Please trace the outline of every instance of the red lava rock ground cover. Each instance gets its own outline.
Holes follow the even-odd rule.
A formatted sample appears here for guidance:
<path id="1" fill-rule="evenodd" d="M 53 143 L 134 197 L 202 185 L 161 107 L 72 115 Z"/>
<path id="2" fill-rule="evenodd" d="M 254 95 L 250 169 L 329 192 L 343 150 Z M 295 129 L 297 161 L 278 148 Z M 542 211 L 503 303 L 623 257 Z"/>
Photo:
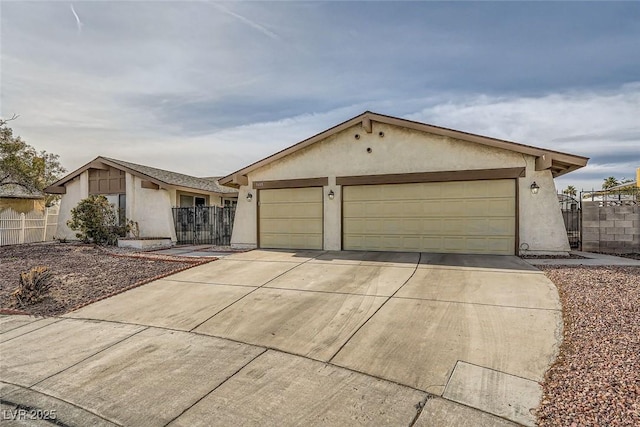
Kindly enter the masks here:
<path id="1" fill-rule="evenodd" d="M 564 324 L 564 339 L 557 361 L 547 373 L 543 386 L 543 397 L 538 411 L 539 426 L 640 426 L 640 267 L 611 266 L 605 267 L 539 266 L 558 288 L 563 308 Z"/>
<path id="2" fill-rule="evenodd" d="M 0 311 L 10 312 L 16 310 L 34 315 L 47 316 L 61 315 L 79 306 L 124 290 L 141 283 L 202 263 L 203 259 L 182 258 L 145 254 L 125 253 L 115 254 L 97 246 L 75 243 L 46 243 L 42 244 L 13 245 L 0 247 Z M 36 305 L 21 307 L 10 294 L 19 286 L 19 274 L 37 266 L 48 266 L 54 277 L 49 296 Z"/>

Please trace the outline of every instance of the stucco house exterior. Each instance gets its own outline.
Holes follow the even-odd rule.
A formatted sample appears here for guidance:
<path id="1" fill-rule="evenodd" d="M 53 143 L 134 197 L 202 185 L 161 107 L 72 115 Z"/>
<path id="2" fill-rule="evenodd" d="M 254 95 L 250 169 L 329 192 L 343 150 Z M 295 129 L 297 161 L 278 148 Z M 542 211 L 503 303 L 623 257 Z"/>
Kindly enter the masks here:
<path id="1" fill-rule="evenodd" d="M 62 238 L 75 239 L 75 232 L 67 227 L 67 221 L 71 219 L 71 210 L 83 199 L 95 194 L 105 195 L 109 201 L 129 219 L 138 223 L 141 238 L 170 237 L 175 243 L 176 233 L 172 215 L 172 207 L 209 206 L 222 206 L 237 202 L 237 190 L 219 185 L 217 177 L 201 178 L 105 157 L 98 157 L 46 188 L 44 192 L 61 195 L 57 235 Z"/>
<path id="2" fill-rule="evenodd" d="M 19 185 L 11 184 L 0 186 L 0 211 L 7 209 L 11 209 L 16 212 L 21 213 L 28 213 L 34 211 L 43 213 L 45 209 L 45 195 L 40 192 L 32 192 Z"/>
<path id="3" fill-rule="evenodd" d="M 370 112 L 366 112 L 222 178 L 219 183 L 238 189 L 239 195 L 232 240 L 234 247 L 342 250 L 407 251 L 496 254 L 545 253 L 568 253 L 569 247 L 553 179 L 587 165 L 588 158 L 430 125 Z"/>

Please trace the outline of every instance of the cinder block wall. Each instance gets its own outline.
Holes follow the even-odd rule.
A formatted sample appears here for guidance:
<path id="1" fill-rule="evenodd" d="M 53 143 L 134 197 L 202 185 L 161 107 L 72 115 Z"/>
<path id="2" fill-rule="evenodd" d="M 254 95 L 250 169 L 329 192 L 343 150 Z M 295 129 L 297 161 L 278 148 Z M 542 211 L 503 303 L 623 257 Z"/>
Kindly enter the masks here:
<path id="1" fill-rule="evenodd" d="M 621 202 L 627 204 L 619 205 L 614 205 L 610 202 L 593 202 L 582 202 L 582 250 L 613 253 L 640 253 L 640 206 L 631 202 Z"/>

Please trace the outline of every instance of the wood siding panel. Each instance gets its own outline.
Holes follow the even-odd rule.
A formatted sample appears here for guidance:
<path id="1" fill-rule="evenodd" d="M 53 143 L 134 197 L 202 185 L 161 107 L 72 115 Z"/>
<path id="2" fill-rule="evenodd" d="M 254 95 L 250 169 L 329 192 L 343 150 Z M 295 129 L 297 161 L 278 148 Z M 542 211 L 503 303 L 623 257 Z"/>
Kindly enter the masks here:
<path id="1" fill-rule="evenodd" d="M 89 195 L 110 194 L 122 194 L 126 193 L 126 172 L 112 167 L 110 167 L 106 170 L 100 169 L 89 169 Z"/>

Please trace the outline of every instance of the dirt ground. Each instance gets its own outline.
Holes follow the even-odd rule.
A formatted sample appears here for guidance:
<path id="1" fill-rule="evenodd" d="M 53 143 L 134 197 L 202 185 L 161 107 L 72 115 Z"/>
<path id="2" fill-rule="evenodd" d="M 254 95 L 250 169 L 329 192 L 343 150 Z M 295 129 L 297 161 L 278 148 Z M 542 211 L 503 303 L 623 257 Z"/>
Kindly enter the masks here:
<path id="1" fill-rule="evenodd" d="M 538 411 L 539 426 L 640 426 L 640 267 L 611 266 L 607 267 L 561 266 L 539 266 L 558 288 L 563 309 L 564 326 L 563 341 L 557 361 L 547 373 L 543 386 L 542 404 Z"/>
<path id="2" fill-rule="evenodd" d="M 117 254 L 96 246 L 76 243 L 46 243 L 44 244 L 16 245 L 0 247 L 0 310 L 17 310 L 38 316 L 50 316 L 63 314 L 78 306 L 122 290 L 144 281 L 201 263 L 203 259 L 190 259 L 171 257 L 162 257 L 121 251 Z M 20 307 L 11 295 L 19 283 L 19 274 L 37 266 L 46 266 L 52 271 L 54 277 L 50 294 L 45 300 L 32 306 Z"/>

